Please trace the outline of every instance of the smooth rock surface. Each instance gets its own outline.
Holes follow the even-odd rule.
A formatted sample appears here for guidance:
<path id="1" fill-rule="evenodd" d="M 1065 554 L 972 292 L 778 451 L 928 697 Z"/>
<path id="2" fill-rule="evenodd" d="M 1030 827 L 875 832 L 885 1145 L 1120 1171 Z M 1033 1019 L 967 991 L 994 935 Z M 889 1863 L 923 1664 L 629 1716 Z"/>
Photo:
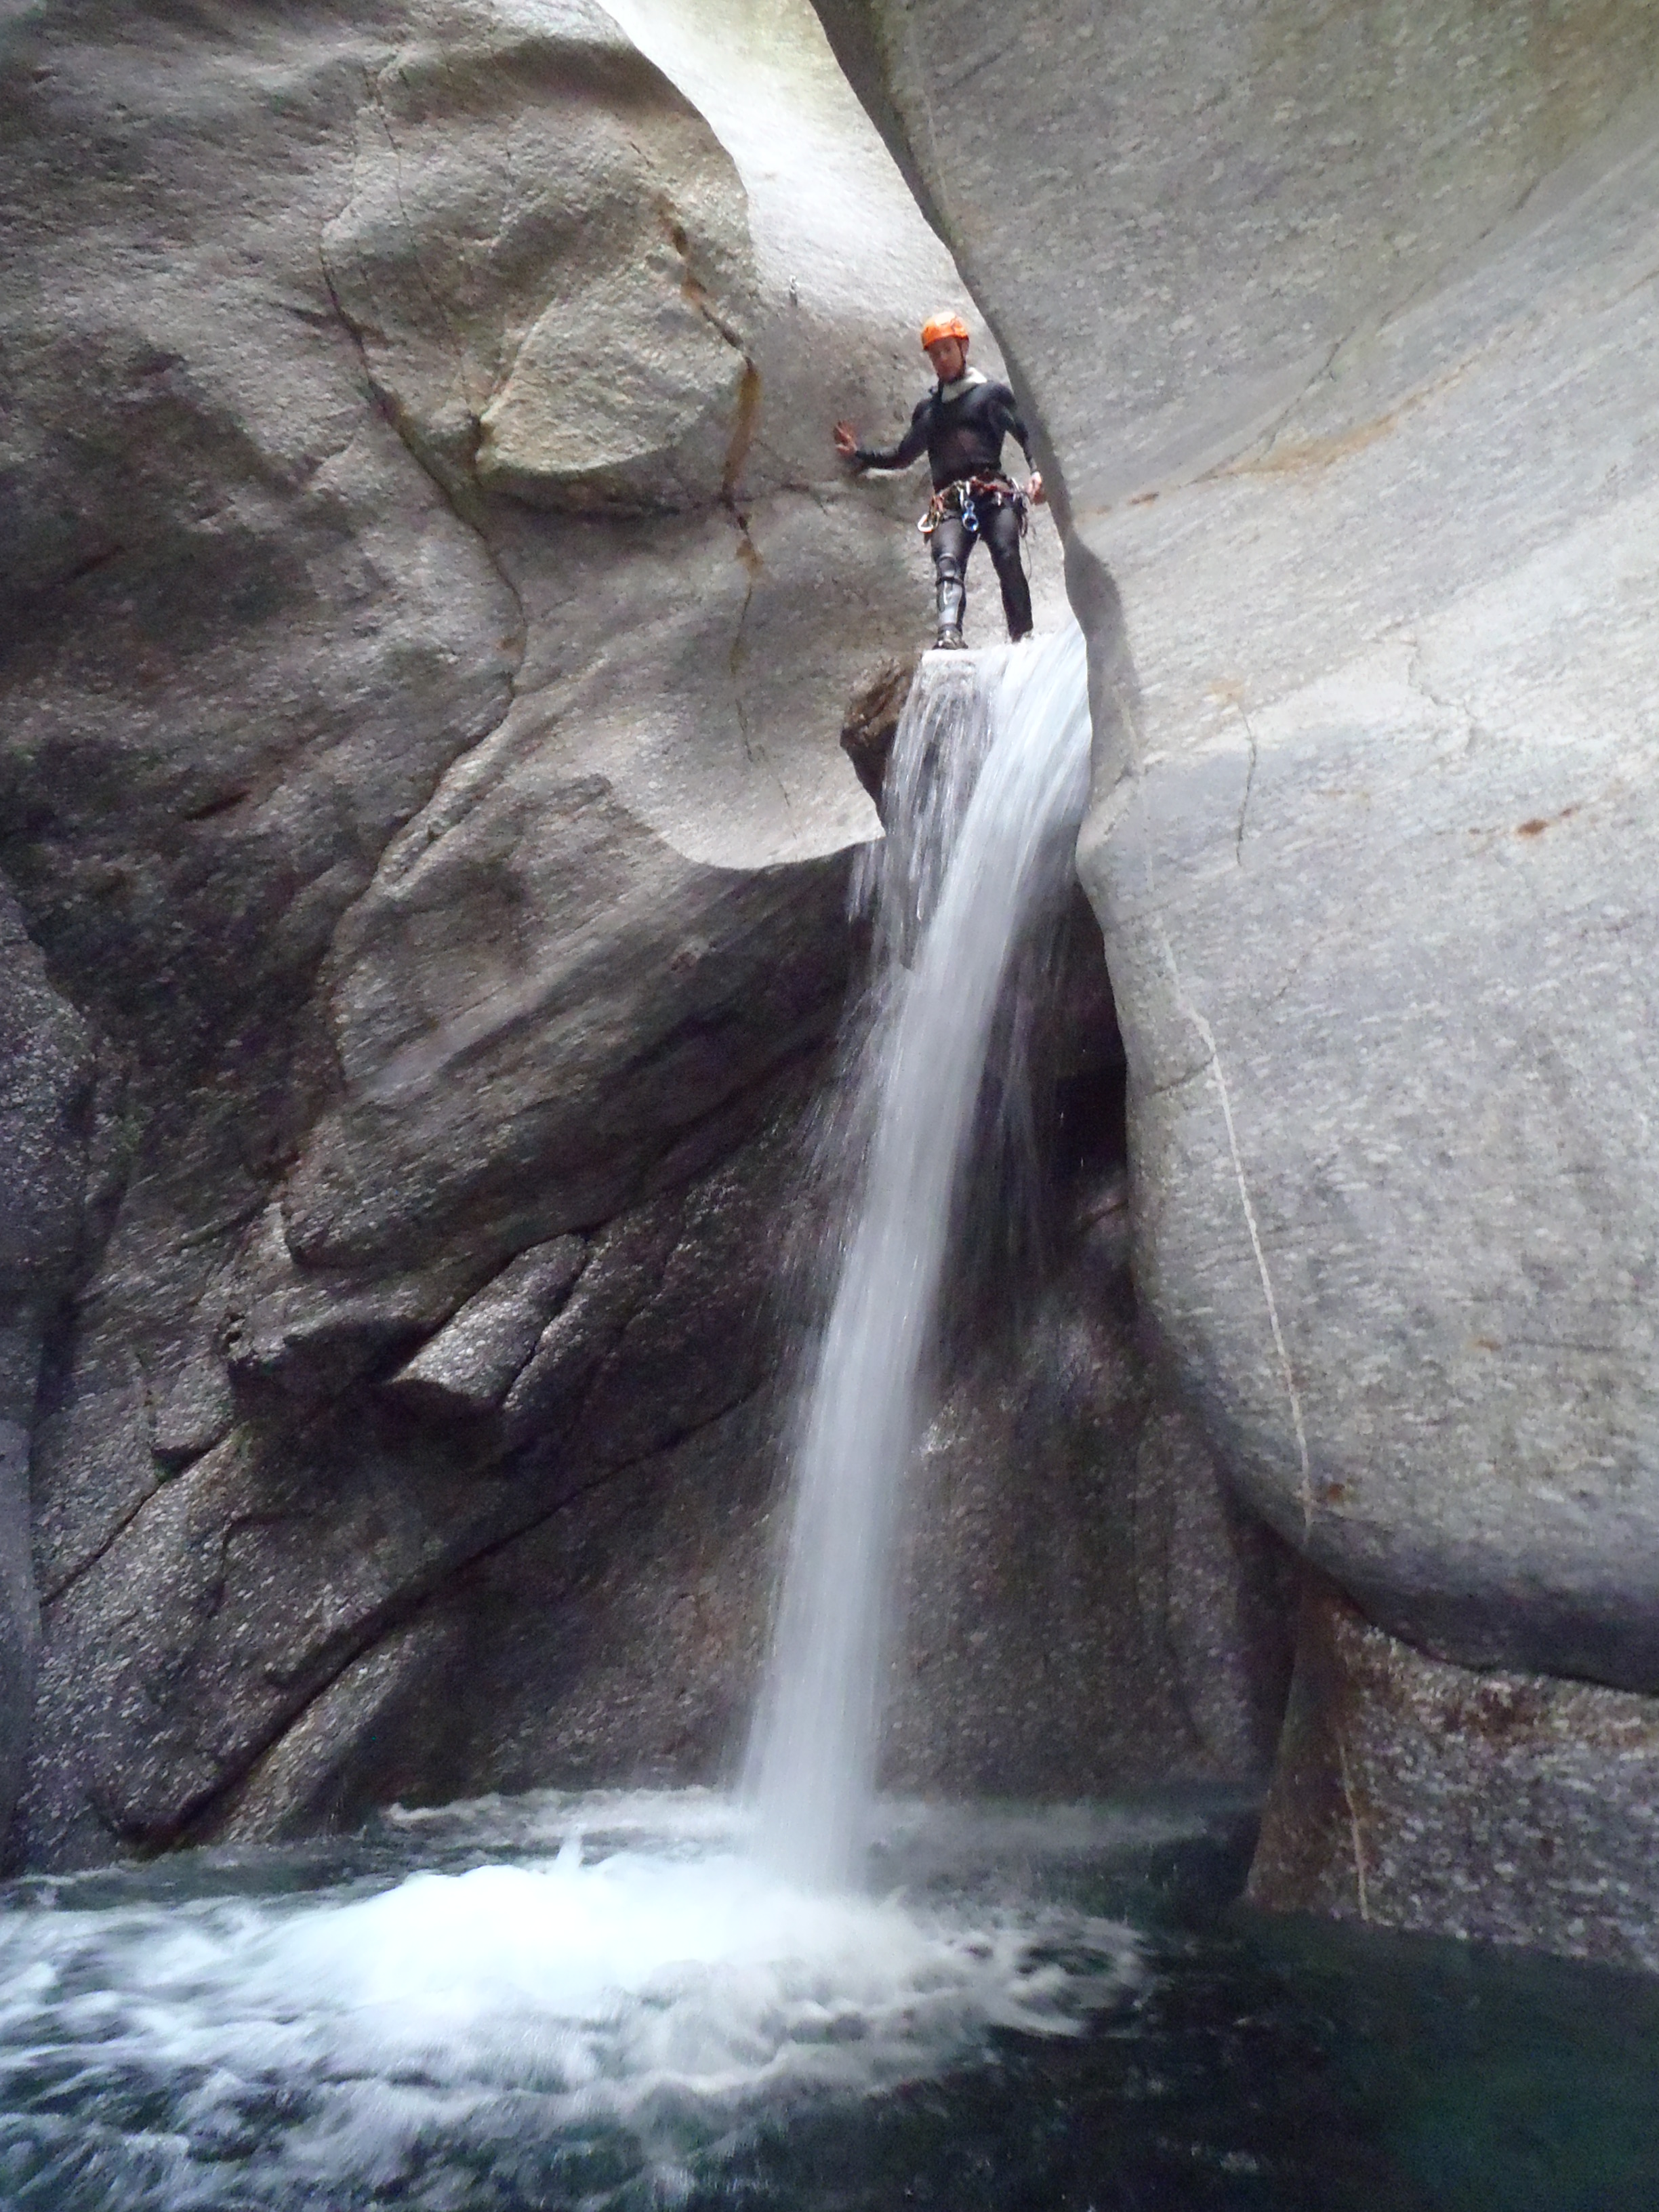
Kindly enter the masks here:
<path id="1" fill-rule="evenodd" d="M 533 1483 L 511 1510 L 474 1491 L 479 1437 L 422 1432 L 372 1391 L 528 1248 L 679 1195 L 780 1113 L 838 1014 L 846 963 L 842 854 L 874 824 L 835 742 L 847 697 L 927 618 L 906 494 L 847 487 L 820 419 L 776 434 L 799 444 L 751 490 L 743 465 L 773 414 L 748 368 L 799 310 L 756 269 L 750 190 L 701 113 L 607 15 L 578 1 L 532 11 L 434 4 L 197 21 L 165 8 L 40 8 L 0 33 L 9 223 L 3 292 L 6 737 L 0 763 L 0 856 L 74 1032 L 77 1010 L 112 1072 L 55 1159 L 68 1218 L 89 1219 L 77 1297 L 36 1396 L 32 1361 L 70 1255 L 44 1230 L 6 1417 L 33 1434 L 35 1551 L 48 1638 L 23 1852 L 63 1860 L 182 1832 L 334 1674 L 477 1551 L 535 1517 Z M 853 169 L 887 178 L 888 253 L 931 293 L 956 282 L 844 87 L 841 111 Z M 842 332 L 840 374 L 900 392 L 915 380 L 911 335 L 873 313 Z M 52 1118 L 56 1044 L 42 1015 L 27 1079 Z M 746 1311 L 762 1286 L 738 1269 L 729 1292 Z"/>
<path id="2" fill-rule="evenodd" d="M 1184 556 L 1183 596 L 1222 610 L 1209 637 L 1164 635 L 1159 665 L 1187 672 L 1169 706 L 1192 738 L 1164 763 L 1153 758 L 1161 711 L 1149 699 L 1142 766 L 1102 804 L 1086 867 L 1128 974 L 1143 983 L 1137 1091 L 1148 1295 L 1186 1358 L 1252 1496 L 1382 1622 L 1451 1658 L 1546 1668 L 1638 1688 L 1659 1685 L 1659 1640 L 1650 1593 L 1659 1559 L 1659 1372 L 1645 1305 L 1652 1278 L 1656 950 L 1643 788 L 1659 711 L 1644 603 L 1659 570 L 1659 412 L 1652 414 L 1651 307 L 1644 296 L 1659 189 L 1659 137 L 1534 199 L 1524 227 L 1353 366 L 1340 419 L 1328 401 L 1280 431 L 1260 489 L 1248 466 L 1207 501 L 1215 529 L 1269 561 L 1256 616 L 1277 637 L 1270 669 L 1240 635 L 1237 580 Z M 1300 605 L 1309 536 L 1343 552 L 1339 574 Z M 1339 461 L 1317 457 L 1352 410 L 1386 429 Z M 1170 583 L 1117 558 L 1124 592 L 1166 607 Z M 1161 502 L 1151 536 L 1175 528 L 1197 487 Z"/>

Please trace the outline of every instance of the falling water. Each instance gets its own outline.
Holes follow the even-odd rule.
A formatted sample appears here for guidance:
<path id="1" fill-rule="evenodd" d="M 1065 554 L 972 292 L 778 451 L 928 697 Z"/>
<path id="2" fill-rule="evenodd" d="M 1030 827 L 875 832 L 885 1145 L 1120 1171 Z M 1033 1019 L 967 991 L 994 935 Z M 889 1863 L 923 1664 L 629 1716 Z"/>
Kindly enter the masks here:
<path id="1" fill-rule="evenodd" d="M 837 1887 L 857 1875 L 873 1784 L 902 1477 L 917 1436 L 919 1382 L 936 1322 L 959 1189 L 994 1038 L 1020 1030 L 996 1018 L 1022 947 L 1062 909 L 1087 788 L 1090 729 L 1083 637 L 1073 625 L 1057 638 L 973 656 L 927 660 L 898 733 L 886 788 L 888 832 L 877 896 L 882 1008 L 864 1058 L 853 1126 L 867 1133 L 866 1156 L 841 1245 L 839 1279 L 803 1419 L 795 1468 L 792 1525 L 769 1674 L 750 1746 L 750 1774 L 766 1857 L 798 1880 Z"/>

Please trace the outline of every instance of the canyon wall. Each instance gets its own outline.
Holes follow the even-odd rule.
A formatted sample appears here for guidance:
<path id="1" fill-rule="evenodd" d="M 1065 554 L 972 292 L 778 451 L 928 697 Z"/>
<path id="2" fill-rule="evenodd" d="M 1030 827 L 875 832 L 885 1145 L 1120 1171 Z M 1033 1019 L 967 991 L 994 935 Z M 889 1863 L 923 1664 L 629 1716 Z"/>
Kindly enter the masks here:
<path id="1" fill-rule="evenodd" d="M 374 1800 L 629 1759 L 647 1771 L 709 1755 L 740 1707 L 763 1493 L 762 1258 L 785 1180 L 782 1137 L 840 1013 L 846 849 L 872 821 L 834 746 L 842 699 L 904 634 L 905 573 L 879 500 L 854 502 L 763 380 L 775 326 L 826 312 L 762 276 L 740 177 L 704 118 L 604 14 L 579 3 L 521 21 L 477 9 L 36 9 L 6 28 L 7 713 L 0 854 L 29 935 L 7 979 L 35 1076 L 9 1103 L 22 1157 L 56 1159 L 22 1186 L 33 1247 L 9 1390 L 32 1434 L 34 1555 L 45 1632 L 16 1856 L 63 1864 L 236 1823 L 265 1832 Z M 926 282 L 940 258 L 895 191 L 902 238 L 872 250 L 871 290 Z M 909 368 L 872 325 L 844 380 L 891 405 Z M 495 1703 L 488 1735 L 448 1686 L 462 1677 Z M 820 678 L 806 713 L 785 672 L 799 654 Z M 508 1656 L 544 1611 L 540 1672 Z M 747 1499 L 749 1550 L 723 1540 L 721 1516 Z M 828 571 L 851 619 L 816 618 Z M 673 1522 L 712 1492 L 706 1529 Z"/>
<path id="2" fill-rule="evenodd" d="M 0 1796 L 21 1792 L 10 1863 L 57 1868 L 206 1837 L 274 1837 L 354 1820 L 375 1802 L 541 1784 L 718 1778 L 738 1749 L 762 1639 L 790 1370 L 814 1299 L 803 1127 L 826 1079 L 848 975 L 848 865 L 877 823 L 836 742 L 843 719 L 929 627 L 915 481 L 852 483 L 830 449 L 830 422 L 900 423 L 922 383 L 916 316 L 960 286 L 805 8 L 368 0 L 267 9 L 52 0 L 0 27 L 6 270 L 0 288 L 0 624 L 6 707 L 0 729 L 0 1122 L 8 1146 L 0 1218 Z M 976 1504 L 933 1562 L 890 1771 L 913 1784 L 1080 1790 L 1163 1772 L 1251 1773 L 1271 1734 L 1279 1663 L 1255 1595 L 1273 1577 L 1237 1527 L 1205 1445 L 1146 1372 L 1119 1230 L 1122 1140 L 1110 1114 L 1067 1172 L 1065 1266 L 1039 1324 L 1066 1364 L 1041 1390 L 1018 1342 L 963 1381 L 929 1462 Z M 1043 1582 L 981 1525 L 1018 1455 L 1074 1517 L 1139 1501 L 1103 1566 L 1068 1547 Z M 1044 1759 L 1030 1746 L 1062 1648 L 1099 1694 Z M 1121 1097 L 1109 998 L 1097 988 L 1083 1059 Z M 1171 1546 L 1205 1563 L 1218 1605 L 1194 1609 L 1166 1571 Z M 986 1629 L 1015 1623 L 1025 1674 L 1005 1676 Z M 1053 536 L 1038 542 L 1039 606 L 1061 608 Z M 977 1703 L 944 1729 L 951 1680 L 968 1671 Z"/>
<path id="3" fill-rule="evenodd" d="M 1651 1963 L 1652 1882 L 1641 1808 L 1659 1714 L 1659 1358 L 1655 1355 L 1656 942 L 1650 764 L 1659 714 L 1651 610 L 1659 574 L 1659 379 L 1653 314 L 1659 190 L 1659 16 L 1634 1 L 1545 12 L 1526 3 L 1088 7 L 1079 0 L 819 0 L 836 47 L 995 325 L 1045 439 L 1066 531 L 1070 588 L 1090 634 L 1098 757 L 1079 869 L 1102 922 L 1128 1055 L 1137 1287 L 1162 1348 L 1243 1494 L 1318 1571 L 1255 1891 L 1263 1899 Z"/>

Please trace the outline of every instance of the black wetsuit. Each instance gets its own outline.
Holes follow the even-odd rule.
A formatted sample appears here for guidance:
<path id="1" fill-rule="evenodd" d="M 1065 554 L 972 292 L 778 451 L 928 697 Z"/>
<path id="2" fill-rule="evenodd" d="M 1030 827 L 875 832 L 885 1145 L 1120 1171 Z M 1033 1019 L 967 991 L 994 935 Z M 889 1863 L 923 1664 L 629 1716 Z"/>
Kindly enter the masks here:
<path id="1" fill-rule="evenodd" d="M 938 385 L 918 404 L 905 436 L 891 449 L 858 448 L 851 457 L 855 467 L 890 470 L 908 467 L 927 452 L 935 491 L 972 477 L 1001 477 L 1003 441 L 1012 434 L 1031 464 L 1030 439 L 1012 392 L 1006 385 L 984 378 L 946 399 Z M 946 514 L 935 525 L 930 539 L 938 583 L 941 625 L 959 629 L 965 601 L 965 572 L 975 533 L 985 539 L 998 575 L 1010 638 L 1024 637 L 1033 627 L 1030 592 L 1020 554 L 1021 516 L 1014 499 L 981 495 L 974 501 L 977 533 L 957 514 Z"/>

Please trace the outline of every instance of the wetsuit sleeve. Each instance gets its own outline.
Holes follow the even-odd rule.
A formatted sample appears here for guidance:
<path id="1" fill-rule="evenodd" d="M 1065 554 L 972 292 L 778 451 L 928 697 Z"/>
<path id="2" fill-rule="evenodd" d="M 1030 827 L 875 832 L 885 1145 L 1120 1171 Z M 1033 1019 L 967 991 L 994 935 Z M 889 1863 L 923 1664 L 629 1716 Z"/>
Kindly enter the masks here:
<path id="1" fill-rule="evenodd" d="M 899 442 L 890 449 L 857 448 L 851 457 L 854 465 L 860 470 L 876 469 L 889 470 L 909 467 L 927 448 L 931 398 L 924 398 L 916 406 L 909 427 Z"/>
<path id="2" fill-rule="evenodd" d="M 1032 453 L 1029 431 L 1019 412 L 1018 404 L 1011 389 L 1000 384 L 996 388 L 1004 433 L 1013 436 L 1024 453 L 1028 467 L 1034 470 L 1036 464 Z"/>

